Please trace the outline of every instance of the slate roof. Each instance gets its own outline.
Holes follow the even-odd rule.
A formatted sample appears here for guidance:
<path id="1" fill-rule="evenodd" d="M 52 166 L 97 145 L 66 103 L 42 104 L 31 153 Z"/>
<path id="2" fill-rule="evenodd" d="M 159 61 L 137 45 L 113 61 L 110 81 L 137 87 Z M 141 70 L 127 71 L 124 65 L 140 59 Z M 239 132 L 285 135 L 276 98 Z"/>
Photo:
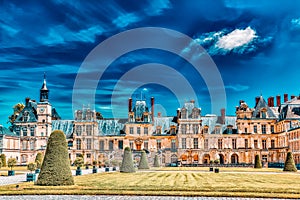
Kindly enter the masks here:
<path id="1" fill-rule="evenodd" d="M 56 130 L 60 130 L 64 132 L 67 138 L 71 138 L 73 134 L 74 121 L 72 120 L 52 120 L 52 131 Z"/>
<path id="2" fill-rule="evenodd" d="M 173 122 L 173 118 L 175 117 L 154 117 L 154 123 L 152 133 L 155 133 L 156 131 L 157 126 L 160 126 L 161 128 L 161 132 L 162 134 L 166 134 L 170 131 L 170 127 L 173 125 L 177 126 L 177 123 Z"/>
<path id="3" fill-rule="evenodd" d="M 57 119 L 61 119 L 61 118 L 55 108 L 53 106 L 52 111 L 52 115 L 51 113 L 52 117 L 53 118 Z"/>
<path id="4" fill-rule="evenodd" d="M 116 136 L 120 135 L 124 133 L 125 123 L 123 123 L 123 120 L 115 119 L 105 119 L 101 120 L 97 120 L 98 124 L 98 132 L 100 136 Z"/>
<path id="5" fill-rule="evenodd" d="M 300 119 L 300 100 L 296 98 L 291 100 L 287 102 L 283 103 L 279 109 L 280 110 L 279 117 L 280 120 L 287 119 Z"/>
<path id="6" fill-rule="evenodd" d="M 219 126 L 221 129 L 220 133 L 222 133 L 226 130 L 228 126 L 232 126 L 232 129 L 236 129 L 237 128 L 236 123 L 236 117 L 234 116 L 225 116 L 225 123 L 223 124 L 217 123 L 219 117 L 216 115 L 204 115 L 206 116 L 201 116 L 202 122 L 202 126 L 208 126 L 208 133 L 210 134 L 214 134 L 215 128 L 217 126 Z"/>
<path id="7" fill-rule="evenodd" d="M 17 135 L 13 132 L 8 129 L 9 128 L 3 127 L 1 124 L 0 127 L 0 135 L 4 135 L 13 136 L 17 137 Z"/>
<path id="8" fill-rule="evenodd" d="M 263 108 L 265 108 L 267 113 L 267 117 L 265 118 L 277 118 L 272 109 L 271 109 L 261 95 L 260 98 L 257 104 L 254 109 L 253 113 L 252 114 L 252 118 L 260 118 L 260 113 Z"/>
<path id="9" fill-rule="evenodd" d="M 27 112 L 28 114 L 28 120 L 25 122 L 37 122 L 37 103 L 33 101 L 29 101 L 22 111 L 21 112 L 15 121 L 16 122 L 24 122 L 24 116 Z"/>
<path id="10" fill-rule="evenodd" d="M 134 115 L 135 113 L 135 118 L 140 118 L 140 120 L 143 116 L 144 111 L 145 112 L 149 112 L 149 110 L 146 104 L 146 101 L 142 100 L 137 100 L 135 104 L 135 107 L 133 109 Z"/>

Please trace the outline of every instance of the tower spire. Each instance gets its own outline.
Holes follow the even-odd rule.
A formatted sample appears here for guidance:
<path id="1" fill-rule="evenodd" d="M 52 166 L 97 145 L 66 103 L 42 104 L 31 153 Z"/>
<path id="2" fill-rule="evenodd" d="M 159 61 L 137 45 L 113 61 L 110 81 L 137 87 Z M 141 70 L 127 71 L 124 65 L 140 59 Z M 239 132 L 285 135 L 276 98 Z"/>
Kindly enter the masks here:
<path id="1" fill-rule="evenodd" d="M 46 78 L 46 74 L 44 71 L 44 77 L 43 84 L 40 90 L 40 102 L 48 102 L 49 90 L 47 88 Z"/>

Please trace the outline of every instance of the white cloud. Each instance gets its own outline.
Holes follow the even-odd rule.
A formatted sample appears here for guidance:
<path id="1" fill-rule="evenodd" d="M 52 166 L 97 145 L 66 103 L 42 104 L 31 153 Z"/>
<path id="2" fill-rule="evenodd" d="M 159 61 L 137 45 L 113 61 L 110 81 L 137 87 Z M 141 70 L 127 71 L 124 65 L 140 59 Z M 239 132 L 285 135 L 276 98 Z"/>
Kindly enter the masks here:
<path id="1" fill-rule="evenodd" d="M 247 29 L 237 29 L 231 32 L 230 33 L 219 38 L 218 42 L 216 44 L 217 47 L 220 48 L 227 50 L 231 50 L 245 45 L 249 43 L 255 38 L 257 37 L 255 30 L 254 30 L 250 27 L 245 28 Z"/>
<path id="2" fill-rule="evenodd" d="M 293 19 L 291 20 L 292 28 L 300 29 L 300 18 L 296 18 L 298 19 Z"/>
<path id="3" fill-rule="evenodd" d="M 226 89 L 230 89 L 237 92 L 244 91 L 249 89 L 249 86 L 237 84 L 235 85 L 229 85 L 225 86 Z"/>

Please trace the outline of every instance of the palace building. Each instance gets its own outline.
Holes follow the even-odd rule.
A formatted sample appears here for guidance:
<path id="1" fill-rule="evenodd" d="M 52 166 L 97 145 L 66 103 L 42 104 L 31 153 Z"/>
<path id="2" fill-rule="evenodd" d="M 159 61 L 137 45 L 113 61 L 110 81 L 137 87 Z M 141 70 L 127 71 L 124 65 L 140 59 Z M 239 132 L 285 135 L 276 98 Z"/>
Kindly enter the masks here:
<path id="1" fill-rule="evenodd" d="M 273 97 L 268 98 L 266 102 L 262 96 L 256 97 L 254 108 L 250 108 L 245 101 L 241 100 L 236 108 L 236 116 L 226 116 L 226 112 L 223 108 L 219 115 L 201 115 L 201 108 L 196 107 L 194 101 L 185 102 L 183 107 L 177 109 L 176 117 L 161 116 L 160 112 L 154 117 L 154 98 L 152 97 L 148 106 L 145 99 L 128 99 L 128 117 L 123 119 L 104 119 L 94 110 L 84 106 L 81 110 L 76 110 L 74 119 L 62 120 L 58 113 L 49 101 L 49 90 L 44 76 L 44 81 L 40 90 L 40 97 L 38 102 L 29 98 L 25 99 L 25 106 L 12 125 L 12 131 L 0 125 L 0 153 L 5 153 L 7 158 L 15 157 L 21 166 L 34 161 L 37 152 L 45 152 L 48 138 L 53 130 L 62 130 L 66 135 L 69 151 L 69 156 L 71 163 L 79 156 L 83 155 L 85 162 L 90 164 L 95 160 L 103 162 L 121 161 L 124 147 L 129 146 L 133 152 L 134 159 L 138 161 L 141 150 L 146 150 L 150 164 L 153 160 L 156 153 L 160 156 L 162 165 L 167 166 L 183 165 L 190 166 L 205 165 L 217 160 L 221 165 L 236 166 L 250 166 L 254 164 L 255 155 L 260 155 L 264 165 L 269 167 L 282 166 L 288 151 L 292 151 L 297 167 L 300 168 L 300 98 L 293 95 L 289 101 L 287 94 L 283 95 L 285 100 L 281 103 L 281 96 L 276 96 L 276 106 Z"/>

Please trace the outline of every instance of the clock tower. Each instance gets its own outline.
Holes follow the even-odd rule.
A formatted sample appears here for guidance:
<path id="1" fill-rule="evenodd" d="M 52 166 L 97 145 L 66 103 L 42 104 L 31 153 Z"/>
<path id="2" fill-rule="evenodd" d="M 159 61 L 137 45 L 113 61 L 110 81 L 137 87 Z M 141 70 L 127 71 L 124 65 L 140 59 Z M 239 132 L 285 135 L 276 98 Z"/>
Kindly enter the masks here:
<path id="1" fill-rule="evenodd" d="M 44 79 L 43 84 L 40 90 L 40 100 L 37 104 L 37 117 L 38 115 L 37 130 L 36 135 L 38 138 L 38 142 L 37 146 L 41 148 L 45 148 L 47 143 L 47 139 L 50 135 L 52 130 L 52 120 L 51 122 L 52 114 L 52 107 L 48 100 L 49 95 L 49 91 L 47 87 L 46 78 L 45 73 L 44 75 Z"/>

